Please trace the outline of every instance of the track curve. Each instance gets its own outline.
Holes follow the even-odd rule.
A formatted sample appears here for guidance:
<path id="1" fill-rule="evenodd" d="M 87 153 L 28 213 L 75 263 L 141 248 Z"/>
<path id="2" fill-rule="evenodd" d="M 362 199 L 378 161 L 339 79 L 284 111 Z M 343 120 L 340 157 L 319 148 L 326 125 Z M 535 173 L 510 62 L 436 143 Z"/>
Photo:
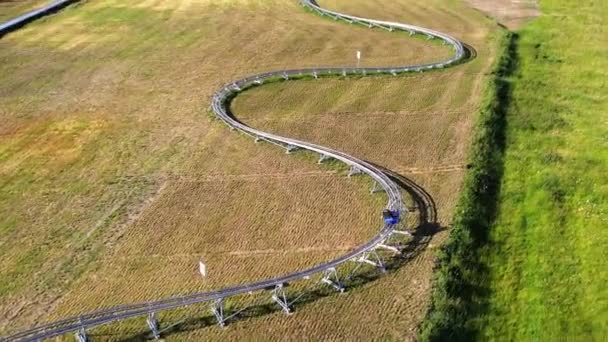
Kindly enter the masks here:
<path id="1" fill-rule="evenodd" d="M 466 52 L 462 43 L 454 37 L 432 30 L 412 25 L 362 18 L 328 10 L 320 7 L 315 0 L 299 0 L 300 4 L 321 15 L 348 22 L 391 31 L 405 31 L 414 34 L 424 35 L 431 39 L 439 39 L 453 48 L 454 54 L 447 59 L 427 64 L 373 68 L 312 68 L 274 71 L 251 76 L 234 81 L 219 89 L 213 96 L 211 103 L 211 109 L 217 117 L 231 129 L 239 131 L 256 139 L 268 142 L 290 150 L 296 148 L 303 149 L 317 153 L 323 157 L 336 159 L 369 176 L 387 193 L 388 201 L 385 208 L 404 217 L 407 212 L 402 199 L 399 187 L 385 171 L 367 162 L 339 151 L 326 147 L 261 131 L 243 124 L 232 116 L 228 108 L 230 100 L 245 89 L 282 78 L 286 80 L 306 76 L 310 76 L 315 78 L 340 75 L 351 75 L 398 74 L 423 71 L 447 67 L 457 64 L 466 58 Z M 391 236 L 405 233 L 396 229 L 396 224 L 385 223 L 375 237 L 347 254 L 336 259 L 308 269 L 283 276 L 219 290 L 172 297 L 155 301 L 117 306 L 41 325 L 0 339 L 4 341 L 35 341 L 54 337 L 73 332 L 82 332 L 86 329 L 133 317 L 153 314 L 160 311 L 206 302 L 220 301 L 231 296 L 280 287 L 285 284 L 302 279 L 308 279 L 314 275 L 332 270 L 349 261 L 360 261 L 363 256 L 381 247 L 386 247 Z"/>

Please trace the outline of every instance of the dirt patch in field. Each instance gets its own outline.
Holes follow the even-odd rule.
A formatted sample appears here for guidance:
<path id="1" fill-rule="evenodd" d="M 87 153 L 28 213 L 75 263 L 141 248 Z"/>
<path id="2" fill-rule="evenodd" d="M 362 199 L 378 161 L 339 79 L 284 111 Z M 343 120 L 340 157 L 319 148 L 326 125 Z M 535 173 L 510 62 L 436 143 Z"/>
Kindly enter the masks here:
<path id="1" fill-rule="evenodd" d="M 51 0 L 0 0 L 0 23 L 6 21 L 33 10 L 41 7 L 51 2 Z"/>
<path id="2" fill-rule="evenodd" d="M 540 15 L 540 11 L 537 0 L 467 0 L 473 7 L 478 9 L 490 16 L 494 18 L 504 26 L 512 30 L 517 29 L 530 20 Z"/>

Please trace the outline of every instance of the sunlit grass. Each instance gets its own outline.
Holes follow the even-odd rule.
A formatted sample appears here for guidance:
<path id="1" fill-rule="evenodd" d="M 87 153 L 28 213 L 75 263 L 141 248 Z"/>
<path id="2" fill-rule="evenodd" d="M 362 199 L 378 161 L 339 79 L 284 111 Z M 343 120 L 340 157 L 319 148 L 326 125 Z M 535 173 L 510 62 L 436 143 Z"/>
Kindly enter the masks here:
<path id="1" fill-rule="evenodd" d="M 491 232 L 491 242 L 485 253 L 484 260 L 491 271 L 487 286 L 490 294 L 487 313 L 483 313 L 479 327 L 484 338 L 511 340 L 603 340 L 608 332 L 608 269 L 606 265 L 608 258 L 608 128 L 608 87 L 606 81 L 608 74 L 608 46 L 605 42 L 608 35 L 608 8 L 604 2 L 590 1 L 549 0 L 541 2 L 544 15 L 521 30 L 519 44 L 519 67 L 514 79 L 513 101 L 508 114 L 508 142 L 505 160 L 505 172 L 500 199 L 500 214 Z"/>
<path id="2" fill-rule="evenodd" d="M 2 334 L 40 322 L 101 307 L 218 287 L 249 279 L 281 274 L 334 257 L 375 232 L 383 197 L 369 197 L 369 179 L 349 179 L 316 164 L 316 156 L 287 155 L 281 150 L 234 133 L 207 115 L 210 96 L 220 85 L 238 77 L 275 69 L 353 63 L 356 48 L 364 51 L 364 65 L 393 65 L 425 62 L 449 55 L 449 48 L 396 34 L 325 20 L 304 11 L 295 0 L 167 1 L 135 1 L 101 0 L 84 2 L 33 23 L 0 39 L 0 260 L 0 330 Z M 420 3 L 414 13 L 403 11 L 402 21 L 439 24 L 477 45 L 485 54 L 458 69 L 471 73 L 452 83 L 442 77 L 448 91 L 440 92 L 423 76 L 390 78 L 390 101 L 377 101 L 387 93 L 381 85 L 387 78 L 342 80 L 336 87 L 332 110 L 358 111 L 360 119 L 377 110 L 414 110 L 421 125 L 433 98 L 435 119 L 454 99 L 452 89 L 465 88 L 461 94 L 474 94 L 493 56 L 490 24 L 480 15 L 453 2 L 453 10 L 467 13 L 464 25 L 454 14 Z M 409 337 L 424 311 L 433 254 L 431 250 L 384 284 L 371 297 L 360 288 L 358 300 L 331 297 L 332 306 L 314 304 L 312 310 L 302 310 L 303 320 L 286 320 L 283 328 L 320 337 L 335 334 Z M 436 195 L 443 223 L 449 221 L 451 202 L 457 192 L 462 173 L 457 167 L 454 172 L 419 176 Z M 282 333 L 263 319 L 243 322 L 244 330 L 213 330 L 215 338 L 249 336 L 253 330 L 279 337 Z M 253 120 L 273 120 L 281 113 L 265 111 L 267 97 L 247 98 L 252 110 L 235 114 Z M 206 252 L 215 264 L 213 282 L 202 282 L 195 269 L 197 259 Z M 299 90 L 298 99 L 312 95 L 316 86 L 311 80 L 282 84 Z M 430 96 L 408 96 L 412 101 L 399 101 L 400 89 L 416 90 L 412 83 L 420 81 Z M 400 141 L 379 139 L 382 129 L 370 130 L 365 137 L 379 145 L 374 154 L 381 150 L 383 140 L 399 148 Z M 411 7 L 404 1 L 391 3 L 394 9 L 371 8 L 371 18 Z M 237 237 L 244 253 L 236 264 L 225 254 L 234 252 L 230 237 Z M 377 318 L 363 323 L 350 319 L 364 311 Z M 290 131 L 305 131 L 309 122 L 293 120 Z M 366 96 L 352 103 L 348 83 Z M 340 125 L 318 129 L 326 135 L 345 131 Z M 256 250 L 269 251 L 269 255 L 294 255 L 291 259 L 266 258 Z M 362 139 L 353 139 L 350 149 L 356 156 L 364 153 L 356 146 Z M 469 121 L 474 110 L 449 117 Z M 413 137 L 402 135 L 403 144 L 414 150 Z M 391 327 L 389 333 L 376 328 L 379 321 Z M 341 306 L 350 314 L 336 315 L 331 311 Z M 117 324 L 135 331 L 146 325 Z M 291 105 L 290 117 L 305 116 Z M 210 335 L 206 329 L 181 334 Z M 349 7 L 364 7 L 364 1 L 348 3 Z M 296 241 L 295 254 L 287 244 Z"/>
<path id="3" fill-rule="evenodd" d="M 4 22 L 17 17 L 35 9 L 42 7 L 47 4 L 53 0 L 10 0 L 8 1 L 0 1 L 0 23 Z"/>

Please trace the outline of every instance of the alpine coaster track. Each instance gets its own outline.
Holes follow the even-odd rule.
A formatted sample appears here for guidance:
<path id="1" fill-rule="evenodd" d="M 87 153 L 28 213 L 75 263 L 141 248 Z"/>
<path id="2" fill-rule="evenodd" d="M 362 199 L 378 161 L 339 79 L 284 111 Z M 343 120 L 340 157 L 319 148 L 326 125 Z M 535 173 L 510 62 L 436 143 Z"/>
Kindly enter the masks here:
<path id="1" fill-rule="evenodd" d="M 402 237 L 411 235 L 408 230 L 398 230 L 397 227 L 407 213 L 399 187 L 386 173 L 370 163 L 336 150 L 330 148 L 261 131 L 241 123 L 232 116 L 228 108 L 231 100 L 242 91 L 281 78 L 286 80 L 304 77 L 322 77 L 356 75 L 360 76 L 386 74 L 393 75 L 444 68 L 458 64 L 466 58 L 466 52 L 462 43 L 454 37 L 433 30 L 406 24 L 362 18 L 344 14 L 322 8 L 313 0 L 299 0 L 301 5 L 321 15 L 355 24 L 392 31 L 402 31 L 425 36 L 429 39 L 438 39 L 453 48 L 454 54 L 448 59 L 428 64 L 391 67 L 369 68 L 338 67 L 334 68 L 312 68 L 274 71 L 251 76 L 231 82 L 216 92 L 212 98 L 211 109 L 216 116 L 231 129 L 239 131 L 259 141 L 265 141 L 285 148 L 288 153 L 295 149 L 304 149 L 320 155 L 319 163 L 329 158 L 335 159 L 349 166 L 352 171 L 348 174 L 364 173 L 376 181 L 372 192 L 381 191 L 386 192 L 388 199 L 385 209 L 397 221 L 385 221 L 379 233 L 370 240 L 347 254 L 336 259 L 308 269 L 279 277 L 213 291 L 177 296 L 154 301 L 123 305 L 88 313 L 38 326 L 0 339 L 0 341 L 37 341 L 75 332 L 76 339 L 81 342 L 89 340 L 86 334 L 87 329 L 138 316 L 147 316 L 147 324 L 153 338 L 158 338 L 163 331 L 155 315 L 159 312 L 205 302 L 210 303 L 212 312 L 220 326 L 224 326 L 225 322 L 235 314 L 225 316 L 223 301 L 232 296 L 259 291 L 271 291 L 270 298 L 277 303 L 284 312 L 289 313 L 294 301 L 288 301 L 284 286 L 297 280 L 310 279 L 320 275 L 320 281 L 342 292 L 346 289 L 341 282 L 337 268 L 347 262 L 352 261 L 377 267 L 384 271 L 384 263 L 375 250 L 384 249 L 399 253 L 401 249 L 390 242 Z"/>

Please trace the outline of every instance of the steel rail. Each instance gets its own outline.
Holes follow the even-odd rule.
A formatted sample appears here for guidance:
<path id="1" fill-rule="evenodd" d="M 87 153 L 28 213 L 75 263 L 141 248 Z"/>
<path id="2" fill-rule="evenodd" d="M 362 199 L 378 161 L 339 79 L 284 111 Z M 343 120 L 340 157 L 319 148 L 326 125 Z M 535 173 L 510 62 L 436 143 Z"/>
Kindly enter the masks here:
<path id="1" fill-rule="evenodd" d="M 66 6 L 81 0 L 56 0 L 40 8 L 33 10 L 22 15 L 2 23 L 0 23 L 0 37 L 10 32 L 15 30 L 32 21 L 43 16 L 50 14 L 59 10 Z"/>
<path id="2" fill-rule="evenodd" d="M 294 77 L 311 76 L 316 77 L 339 75 L 368 75 L 387 73 L 395 75 L 401 73 L 422 71 L 454 65 L 463 60 L 466 56 L 463 44 L 454 37 L 432 30 L 412 25 L 363 18 L 340 13 L 322 8 L 313 0 L 299 0 L 300 4 L 321 15 L 326 15 L 335 19 L 389 30 L 407 31 L 411 34 L 422 34 L 434 39 L 439 39 L 453 48 L 455 53 L 449 58 L 435 63 L 392 67 L 366 68 L 341 67 L 327 68 L 312 68 L 274 71 L 250 76 L 232 82 L 224 86 L 212 96 L 211 109 L 217 117 L 231 129 L 239 131 L 256 139 L 266 141 L 288 149 L 299 148 L 317 153 L 325 158 L 329 157 L 340 161 L 368 175 L 386 192 L 388 199 L 386 209 L 405 215 L 407 211 L 403 203 L 399 186 L 381 170 L 369 163 L 347 154 L 327 147 L 258 130 L 239 121 L 232 116 L 228 108 L 231 99 L 243 90 L 281 77 L 287 80 Z M 154 301 L 117 306 L 37 326 L 0 339 L 2 341 L 34 341 L 51 338 L 68 333 L 99 326 L 129 318 L 205 302 L 210 302 L 241 294 L 268 289 L 302 279 L 308 279 L 312 276 L 332 269 L 376 249 L 397 232 L 394 224 L 384 224 L 379 233 L 367 242 L 348 253 L 338 258 L 302 271 L 256 282 L 213 291 L 177 296 Z"/>

